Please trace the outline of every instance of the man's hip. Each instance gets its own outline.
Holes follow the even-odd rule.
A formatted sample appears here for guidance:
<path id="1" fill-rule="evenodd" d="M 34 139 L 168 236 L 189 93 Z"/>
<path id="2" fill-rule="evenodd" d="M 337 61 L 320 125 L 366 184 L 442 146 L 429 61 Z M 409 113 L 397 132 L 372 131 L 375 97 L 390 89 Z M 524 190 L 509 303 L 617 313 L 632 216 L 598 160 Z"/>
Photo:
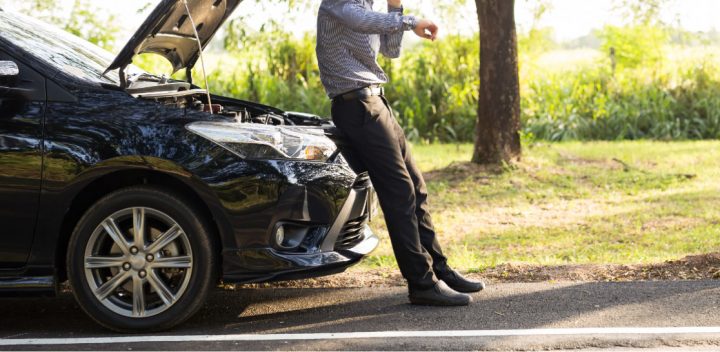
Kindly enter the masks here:
<path id="1" fill-rule="evenodd" d="M 337 100 L 343 100 L 347 101 L 354 100 L 363 99 L 374 96 L 384 96 L 384 87 L 381 85 L 371 85 L 369 86 L 349 91 L 338 95 L 333 98 L 333 102 Z"/>

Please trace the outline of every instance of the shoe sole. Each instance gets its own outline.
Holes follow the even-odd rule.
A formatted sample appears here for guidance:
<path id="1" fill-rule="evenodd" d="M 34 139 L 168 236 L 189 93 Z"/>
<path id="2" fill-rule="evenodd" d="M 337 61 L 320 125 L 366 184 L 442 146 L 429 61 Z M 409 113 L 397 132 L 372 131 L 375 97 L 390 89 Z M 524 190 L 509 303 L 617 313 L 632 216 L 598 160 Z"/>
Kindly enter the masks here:
<path id="1" fill-rule="evenodd" d="M 462 290 L 451 287 L 449 288 L 451 288 L 457 292 L 464 293 L 473 293 L 480 292 L 484 290 L 484 287 L 478 288 L 480 289 L 476 289 L 470 290 L 471 289 L 466 290 Z"/>

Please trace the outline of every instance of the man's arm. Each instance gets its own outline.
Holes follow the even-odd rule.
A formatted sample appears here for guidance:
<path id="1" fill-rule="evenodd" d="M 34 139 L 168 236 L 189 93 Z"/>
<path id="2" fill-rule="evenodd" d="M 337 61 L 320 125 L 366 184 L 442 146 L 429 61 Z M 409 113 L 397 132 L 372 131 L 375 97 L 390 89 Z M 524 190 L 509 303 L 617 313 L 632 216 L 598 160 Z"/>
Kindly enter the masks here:
<path id="1" fill-rule="evenodd" d="M 319 11 L 327 13 L 355 31 L 368 34 L 380 34 L 383 44 L 380 51 L 385 55 L 392 58 L 399 56 L 402 38 L 404 30 L 413 30 L 415 34 L 424 39 L 435 40 L 439 28 L 431 21 L 410 16 L 404 16 L 402 12 L 402 0 L 388 0 L 389 13 L 381 13 L 366 9 L 360 0 L 323 0 Z"/>
<path id="2" fill-rule="evenodd" d="M 380 53 L 389 58 L 398 58 L 400 55 L 402 47 L 402 41 L 404 34 L 404 30 L 381 35 L 381 42 Z M 414 29 L 417 25 L 417 20 L 411 16 L 408 17 L 403 24 L 404 29 Z M 388 2 L 388 13 L 390 14 L 394 13 L 403 14 L 403 9 L 402 5 L 396 6 L 389 1 Z"/>
<path id="3" fill-rule="evenodd" d="M 339 0 L 329 1 L 327 0 L 322 2 L 321 9 L 342 22 L 353 30 L 359 32 L 369 34 L 381 34 L 402 33 L 406 28 L 406 24 L 417 20 L 412 16 L 403 16 L 401 11 L 392 11 L 388 13 L 377 12 L 366 9 L 360 1 L 354 0 Z"/>

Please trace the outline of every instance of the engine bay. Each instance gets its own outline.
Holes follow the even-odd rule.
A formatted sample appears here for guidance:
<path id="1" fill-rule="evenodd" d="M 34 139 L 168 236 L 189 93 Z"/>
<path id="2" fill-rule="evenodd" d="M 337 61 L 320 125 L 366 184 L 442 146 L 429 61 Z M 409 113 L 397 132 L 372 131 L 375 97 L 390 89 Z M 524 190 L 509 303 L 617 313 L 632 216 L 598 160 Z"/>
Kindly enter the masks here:
<path id="1" fill-rule="evenodd" d="M 190 109 L 230 118 L 242 123 L 255 123 L 271 125 L 307 126 L 324 127 L 333 126 L 330 122 L 315 115 L 295 112 L 287 112 L 261 104 L 235 99 L 213 96 L 212 104 L 208 104 L 207 91 L 188 82 L 171 79 L 165 76 L 157 76 L 146 73 L 142 73 L 128 78 L 128 86 L 125 91 L 135 98 L 155 101 L 164 105 L 184 109 Z"/>

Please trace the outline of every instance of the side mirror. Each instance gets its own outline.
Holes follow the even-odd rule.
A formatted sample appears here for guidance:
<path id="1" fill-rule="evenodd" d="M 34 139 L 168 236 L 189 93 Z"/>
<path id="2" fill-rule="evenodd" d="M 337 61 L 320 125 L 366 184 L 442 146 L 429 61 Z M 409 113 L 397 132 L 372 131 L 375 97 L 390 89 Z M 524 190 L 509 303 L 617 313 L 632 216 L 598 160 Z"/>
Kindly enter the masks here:
<path id="1" fill-rule="evenodd" d="M 16 82 L 19 75 L 19 67 L 15 62 L 11 61 L 0 61 L 0 86 L 13 86 Z"/>
<path id="2" fill-rule="evenodd" d="M 31 96 L 32 90 L 17 87 L 19 77 L 20 73 L 18 65 L 12 61 L 0 61 L 0 99 L 5 100 L 26 100 Z"/>

